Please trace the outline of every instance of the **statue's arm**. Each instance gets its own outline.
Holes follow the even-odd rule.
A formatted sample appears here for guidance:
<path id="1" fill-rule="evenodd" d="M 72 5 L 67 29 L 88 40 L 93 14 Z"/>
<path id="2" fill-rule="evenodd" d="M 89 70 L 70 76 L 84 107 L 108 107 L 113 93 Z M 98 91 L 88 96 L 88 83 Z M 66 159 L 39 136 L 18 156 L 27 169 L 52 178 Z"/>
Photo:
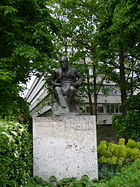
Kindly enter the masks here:
<path id="1" fill-rule="evenodd" d="M 75 69 L 75 73 L 77 80 L 74 84 L 75 87 L 78 87 L 83 83 L 84 77 L 79 71 L 78 73 Z"/>
<path id="2" fill-rule="evenodd" d="M 77 72 L 78 81 L 76 82 L 80 85 L 79 86 L 83 83 L 84 79 L 84 76 L 79 72 Z"/>
<path id="3" fill-rule="evenodd" d="M 56 82 L 57 76 L 57 72 L 55 71 L 52 75 L 51 79 L 51 83 L 53 87 L 60 86 L 60 85 L 61 84 Z"/>

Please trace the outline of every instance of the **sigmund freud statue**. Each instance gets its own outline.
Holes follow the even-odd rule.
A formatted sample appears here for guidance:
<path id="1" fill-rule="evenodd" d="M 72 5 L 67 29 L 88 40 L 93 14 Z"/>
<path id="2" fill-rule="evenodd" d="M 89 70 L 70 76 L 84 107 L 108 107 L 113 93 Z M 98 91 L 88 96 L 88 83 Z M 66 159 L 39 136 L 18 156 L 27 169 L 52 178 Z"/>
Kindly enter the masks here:
<path id="1" fill-rule="evenodd" d="M 83 76 L 77 71 L 73 68 L 69 67 L 68 60 L 69 59 L 65 56 L 62 56 L 60 60 L 60 65 L 61 67 L 55 70 L 52 76 L 52 80 L 51 81 L 54 92 L 54 102 L 52 108 L 53 115 L 57 115 L 74 114 L 79 114 L 80 112 L 79 100 L 78 99 L 76 96 L 76 94 L 80 85 L 82 84 L 83 80 Z"/>

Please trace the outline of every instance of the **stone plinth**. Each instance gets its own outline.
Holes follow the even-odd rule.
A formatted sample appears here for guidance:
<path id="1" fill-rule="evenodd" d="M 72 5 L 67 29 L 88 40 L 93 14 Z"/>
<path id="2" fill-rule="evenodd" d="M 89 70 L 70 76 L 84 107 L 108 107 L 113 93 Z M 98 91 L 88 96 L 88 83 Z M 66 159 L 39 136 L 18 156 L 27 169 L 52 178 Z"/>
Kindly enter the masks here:
<path id="1" fill-rule="evenodd" d="M 33 152 L 34 164 L 33 162 L 34 167 L 33 172 L 34 172 L 34 176 L 38 176 L 47 181 L 50 176 L 56 176 L 58 180 L 65 178 L 75 177 L 79 178 L 83 175 L 88 175 L 90 179 L 98 178 L 97 159 L 96 133 L 96 127 L 95 116 L 86 116 L 80 115 L 82 116 L 71 116 L 49 117 L 42 117 L 34 118 L 33 123 Z"/>

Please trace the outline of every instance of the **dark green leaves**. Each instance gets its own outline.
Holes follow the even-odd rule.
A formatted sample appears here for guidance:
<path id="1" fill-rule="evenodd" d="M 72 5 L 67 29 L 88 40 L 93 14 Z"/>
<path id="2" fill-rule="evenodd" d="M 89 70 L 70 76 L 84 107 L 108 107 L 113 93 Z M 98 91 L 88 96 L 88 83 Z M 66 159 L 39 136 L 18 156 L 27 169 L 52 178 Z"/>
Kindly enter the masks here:
<path id="1" fill-rule="evenodd" d="M 12 112 L 12 108 L 17 108 L 17 111 L 19 111 L 17 101 L 19 97 L 19 89 L 20 91 L 19 83 L 26 83 L 29 77 L 30 72 L 35 71 L 44 72 L 46 67 L 46 62 L 53 54 L 53 38 L 56 34 L 57 30 L 57 23 L 54 18 L 51 17 L 47 8 L 44 0 L 13 0 L 2 1 L 0 3 L 0 39 L 0 97 L 3 101 L 0 101 L 0 113 L 7 113 L 9 116 L 8 108 L 10 108 L 10 116 Z"/>

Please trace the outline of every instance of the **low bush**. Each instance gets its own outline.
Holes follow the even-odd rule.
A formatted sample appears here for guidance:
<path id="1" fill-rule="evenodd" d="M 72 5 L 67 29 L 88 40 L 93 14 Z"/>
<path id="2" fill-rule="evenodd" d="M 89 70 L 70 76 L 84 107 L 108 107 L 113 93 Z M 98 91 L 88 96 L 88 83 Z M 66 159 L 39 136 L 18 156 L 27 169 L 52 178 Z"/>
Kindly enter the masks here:
<path id="1" fill-rule="evenodd" d="M 115 134 L 119 137 L 125 137 L 126 139 L 130 138 L 136 140 L 136 141 L 140 141 L 140 94 L 136 95 L 134 95 L 127 99 L 126 102 L 127 110 L 127 115 L 125 117 L 121 116 L 117 116 L 119 115 L 113 117 L 113 121 L 112 123 L 115 128 Z"/>
<path id="2" fill-rule="evenodd" d="M 44 181 L 40 178 L 36 176 L 31 180 L 26 185 L 25 187 L 43 187 L 41 186 L 48 187 L 56 187 L 54 186 L 61 187 L 100 187 L 119 187 L 123 186 L 128 187 L 136 187 L 140 186 L 140 160 L 136 160 L 132 165 L 130 165 L 127 167 L 122 168 L 120 172 L 119 172 L 111 179 L 107 181 L 101 181 L 89 180 L 88 176 L 86 175 L 82 176 L 80 180 L 78 180 L 75 178 L 65 178 L 59 181 L 57 181 L 57 179 L 53 176 L 49 178 L 51 179 L 47 182 Z"/>
<path id="3" fill-rule="evenodd" d="M 140 185 L 140 160 L 135 160 L 137 161 L 133 161 L 135 162 L 131 164 L 133 165 L 127 166 L 129 167 L 123 168 L 122 167 L 121 172 L 117 173 L 118 174 L 113 177 L 113 178 L 108 181 L 104 183 L 99 183 L 98 187 L 123 187 L 121 186 L 128 187 L 139 187 Z"/>
<path id="4" fill-rule="evenodd" d="M 98 159 L 99 164 L 102 164 L 107 163 L 111 165 L 116 165 L 120 166 L 128 164 L 128 163 L 138 159 L 140 159 L 140 142 L 137 142 L 131 139 L 128 140 L 127 144 L 125 144 L 125 139 L 121 138 L 120 140 L 119 138 L 119 142 L 120 143 L 116 144 L 112 142 L 101 141 L 99 145 L 98 146 Z"/>
<path id="5" fill-rule="evenodd" d="M 121 138 L 120 140 L 119 138 L 119 142 L 120 143 L 116 144 L 112 142 L 101 141 L 99 145 L 98 146 L 98 155 L 99 173 L 99 178 L 106 179 L 108 179 L 118 171 L 122 168 L 121 167 L 129 164 L 138 159 L 140 159 L 140 142 L 135 142 L 134 140 L 130 139 L 128 141 L 126 145 L 125 143 L 125 139 Z"/>
<path id="6" fill-rule="evenodd" d="M 89 177 L 87 175 L 83 175 L 79 181 L 78 179 L 74 177 L 70 178 L 64 178 L 59 181 L 57 181 L 57 179 L 53 176 L 51 176 L 48 182 L 43 181 L 40 177 L 37 177 L 37 176 L 33 178 L 33 179 L 28 182 L 25 187 L 43 187 L 41 186 L 48 187 L 71 187 L 69 186 L 74 187 L 96 187 L 96 185 L 100 182 L 96 180 L 89 180 Z"/>
<path id="7" fill-rule="evenodd" d="M 31 135 L 28 131 L 27 125 L 23 125 L 16 122 L 0 120 L 0 163 L 1 167 L 0 172 L 0 186 L 5 187 L 18 187 L 23 186 L 26 180 L 30 177 L 32 165 L 32 140 Z"/>

